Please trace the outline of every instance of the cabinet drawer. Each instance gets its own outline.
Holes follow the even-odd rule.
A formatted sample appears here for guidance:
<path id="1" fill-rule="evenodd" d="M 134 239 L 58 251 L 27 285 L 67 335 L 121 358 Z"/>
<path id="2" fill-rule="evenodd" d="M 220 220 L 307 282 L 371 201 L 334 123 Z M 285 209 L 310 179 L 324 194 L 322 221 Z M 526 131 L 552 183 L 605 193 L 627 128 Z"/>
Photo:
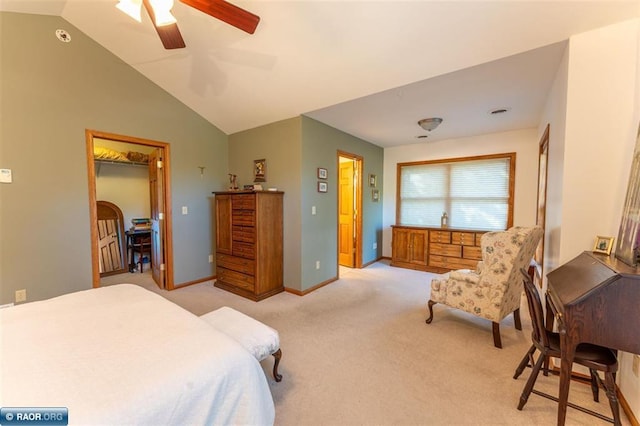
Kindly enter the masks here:
<path id="1" fill-rule="evenodd" d="M 429 255 L 429 266 L 445 268 L 454 270 L 459 269 L 475 269 L 477 265 L 477 260 L 465 259 L 433 255 Z"/>
<path id="2" fill-rule="evenodd" d="M 481 239 L 484 234 L 485 233 L 476 233 L 475 236 L 475 245 L 479 247 L 481 246 Z"/>
<path id="3" fill-rule="evenodd" d="M 255 265 L 253 260 L 240 257 L 232 256 L 224 254 L 217 254 L 216 261 L 217 267 L 221 267 L 243 273 L 243 274 L 254 275 L 255 273 Z"/>
<path id="4" fill-rule="evenodd" d="M 429 253 L 436 255 L 456 257 L 460 257 L 462 253 L 462 247 L 454 245 L 437 243 L 431 243 L 429 246 Z"/>
<path id="5" fill-rule="evenodd" d="M 250 243 L 238 242 L 234 241 L 232 245 L 232 256 L 238 256 L 251 259 L 255 259 L 255 245 Z"/>
<path id="6" fill-rule="evenodd" d="M 452 232 L 451 234 L 452 244 L 467 245 L 471 246 L 475 245 L 475 233 L 465 232 Z"/>
<path id="7" fill-rule="evenodd" d="M 482 260 L 482 252 L 480 247 L 474 246 L 464 246 L 462 249 L 462 257 L 466 259 Z"/>
<path id="8" fill-rule="evenodd" d="M 244 274 L 223 268 L 219 267 L 217 269 L 217 279 L 222 282 L 247 290 L 254 291 L 255 286 L 254 283 L 254 276 Z"/>
<path id="9" fill-rule="evenodd" d="M 242 209 L 255 210 L 255 196 L 252 194 L 238 194 L 232 196 L 232 209 Z"/>
<path id="10" fill-rule="evenodd" d="M 449 244 L 451 241 L 451 232 L 447 231 L 429 231 L 429 241 L 433 243 L 442 243 Z"/>
<path id="11" fill-rule="evenodd" d="M 255 226 L 255 211 L 249 210 L 232 210 L 232 224 L 234 225 Z"/>
<path id="12" fill-rule="evenodd" d="M 250 243 L 255 243 L 255 227 L 233 225 L 232 230 L 232 240 Z"/>

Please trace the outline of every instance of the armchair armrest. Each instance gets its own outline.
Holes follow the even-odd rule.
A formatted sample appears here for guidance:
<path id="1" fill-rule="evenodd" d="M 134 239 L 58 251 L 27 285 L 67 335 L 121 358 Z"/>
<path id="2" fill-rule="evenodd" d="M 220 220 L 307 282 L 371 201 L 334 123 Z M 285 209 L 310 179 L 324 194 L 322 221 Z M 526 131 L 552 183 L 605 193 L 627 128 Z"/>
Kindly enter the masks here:
<path id="1" fill-rule="evenodd" d="M 463 282 L 473 284 L 478 284 L 480 279 L 480 275 L 475 272 L 467 269 L 461 270 L 455 270 L 450 272 L 449 280 Z"/>

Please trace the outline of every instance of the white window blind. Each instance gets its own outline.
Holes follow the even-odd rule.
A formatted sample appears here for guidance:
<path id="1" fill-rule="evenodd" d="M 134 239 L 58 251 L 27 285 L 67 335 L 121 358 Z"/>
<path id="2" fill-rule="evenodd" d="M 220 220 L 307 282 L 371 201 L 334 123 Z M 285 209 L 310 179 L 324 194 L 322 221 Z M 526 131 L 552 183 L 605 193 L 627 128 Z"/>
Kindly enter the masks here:
<path id="1" fill-rule="evenodd" d="M 399 224 L 432 227 L 439 227 L 442 213 L 447 211 L 449 227 L 465 229 L 494 230 L 506 229 L 512 207 L 510 196 L 512 192 L 511 165 L 515 160 L 515 154 L 506 154 L 497 158 L 452 160 L 443 162 L 398 163 L 400 180 L 399 185 Z"/>

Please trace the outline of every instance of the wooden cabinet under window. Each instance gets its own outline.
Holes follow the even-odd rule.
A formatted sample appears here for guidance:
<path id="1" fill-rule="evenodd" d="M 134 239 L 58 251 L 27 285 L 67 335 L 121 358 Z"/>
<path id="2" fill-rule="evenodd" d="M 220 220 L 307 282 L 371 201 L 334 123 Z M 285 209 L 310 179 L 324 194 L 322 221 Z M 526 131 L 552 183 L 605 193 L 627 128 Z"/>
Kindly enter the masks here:
<path id="1" fill-rule="evenodd" d="M 391 265 L 440 273 L 458 269 L 474 269 L 478 261 L 482 259 L 480 244 L 481 235 L 486 231 L 414 227 L 397 225 L 392 227 L 392 258 Z"/>
<path id="2" fill-rule="evenodd" d="M 215 192 L 216 250 L 217 279 L 215 286 L 255 301 L 261 300 L 278 293 L 284 291 L 283 280 L 283 192 L 267 191 L 263 192 L 243 191 Z"/>
<path id="3" fill-rule="evenodd" d="M 413 269 L 423 270 L 427 267 L 428 251 L 427 253 L 428 243 L 428 230 L 421 228 L 392 226 L 393 230 L 392 239 L 392 260 L 391 265 Z"/>

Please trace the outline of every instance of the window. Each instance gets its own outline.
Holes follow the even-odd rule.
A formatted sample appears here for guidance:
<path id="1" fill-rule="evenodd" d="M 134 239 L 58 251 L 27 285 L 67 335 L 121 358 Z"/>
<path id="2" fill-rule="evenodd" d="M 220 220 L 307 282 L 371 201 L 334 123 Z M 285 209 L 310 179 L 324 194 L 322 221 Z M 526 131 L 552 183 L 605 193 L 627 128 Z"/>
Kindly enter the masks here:
<path id="1" fill-rule="evenodd" d="M 448 226 L 452 228 L 487 230 L 504 230 L 513 225 L 513 198 L 515 179 L 515 152 L 495 155 L 406 163 L 398 163 L 397 220 L 398 225 L 439 227 L 441 218 L 445 211 L 448 216 Z"/>

